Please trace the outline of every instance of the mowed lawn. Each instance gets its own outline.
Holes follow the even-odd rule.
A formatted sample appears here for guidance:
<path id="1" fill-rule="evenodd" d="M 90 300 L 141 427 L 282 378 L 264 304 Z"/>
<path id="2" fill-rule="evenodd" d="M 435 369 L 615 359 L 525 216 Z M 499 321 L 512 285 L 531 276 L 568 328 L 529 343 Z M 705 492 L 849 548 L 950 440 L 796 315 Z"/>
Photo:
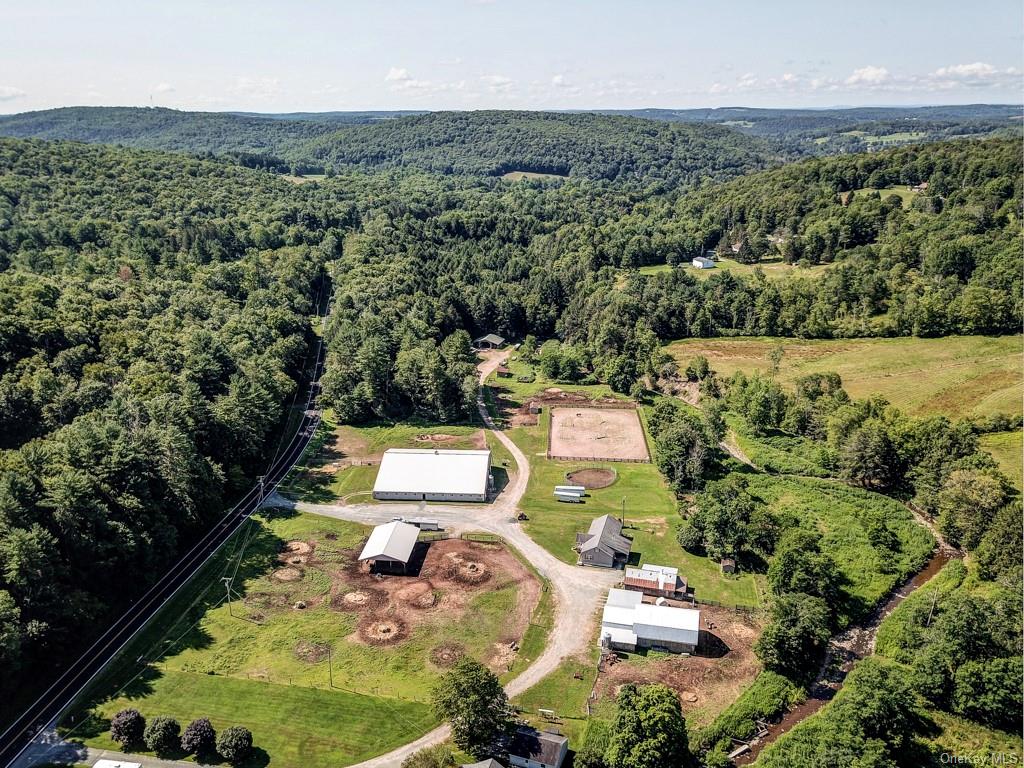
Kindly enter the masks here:
<path id="1" fill-rule="evenodd" d="M 979 437 L 980 447 L 990 453 L 996 461 L 1001 471 L 1009 477 L 1018 490 L 1024 488 L 1024 447 L 1024 433 L 1020 430 L 984 434 Z"/>
<path id="2" fill-rule="evenodd" d="M 805 267 L 785 263 L 781 259 L 762 262 L 758 264 L 744 264 L 729 258 L 716 259 L 716 269 L 696 269 L 687 261 L 677 267 L 685 270 L 699 280 L 707 280 L 714 274 L 726 271 L 739 276 L 749 276 L 760 270 L 768 277 L 774 279 L 784 279 L 797 277 L 818 278 L 826 272 L 830 265 L 816 265 Z M 643 275 L 653 275 L 669 271 L 673 268 L 666 264 L 642 266 L 638 271 Z"/>
<path id="3" fill-rule="evenodd" d="M 390 646 L 373 646 L 356 639 L 360 613 L 337 610 L 329 605 L 335 574 L 346 574 L 353 552 L 368 535 L 368 527 L 333 519 L 282 511 L 267 512 L 226 548 L 227 552 L 245 552 L 236 570 L 236 559 L 221 557 L 194 579 L 96 685 L 80 708 L 91 710 L 100 727 L 92 732 L 82 726 L 68 734 L 95 748 L 112 749 L 105 721 L 117 711 L 131 705 L 148 717 L 170 714 L 184 723 L 207 715 L 219 729 L 237 723 L 252 729 L 256 746 L 265 751 L 273 765 L 321 768 L 349 765 L 408 742 L 437 724 L 429 703 L 431 687 L 443 670 L 431 662 L 433 649 L 452 644 L 485 662 L 508 633 L 508 617 L 516 611 L 519 584 L 502 579 L 457 596 L 458 609 L 428 612 L 410 626 L 408 637 Z M 282 547 L 288 542 L 316 542 L 311 559 L 300 581 L 277 579 Z M 522 640 L 523 649 L 537 656 L 544 646 L 544 631 L 530 631 Z M 232 606 L 224 605 L 221 575 L 236 573 Z M 303 654 L 308 647 L 332 648 L 331 669 L 323 652 L 315 659 Z M 543 600 L 536 620 L 542 623 L 550 611 L 550 600 Z M 442 584 L 434 589 L 440 600 L 451 588 Z M 349 575 L 333 587 L 347 592 Z M 518 663 L 503 679 L 523 667 Z M 307 607 L 295 608 L 300 599 Z"/>
<path id="4" fill-rule="evenodd" d="M 1024 349 L 1024 337 L 1015 335 L 999 337 L 886 338 L 832 340 L 804 340 L 760 337 L 736 338 L 690 339 L 670 343 L 666 350 L 684 366 L 696 355 L 705 355 L 719 375 L 728 376 L 738 370 L 749 373 L 770 370 L 769 351 L 779 343 L 785 349 L 779 372 L 780 379 L 786 384 L 807 373 L 835 372 L 841 375 L 844 387 L 854 399 L 880 395 L 910 415 L 942 414 L 955 418 L 1003 413 L 1013 416 L 1021 415 L 1024 390 L 1020 373 Z"/>
<path id="5" fill-rule="evenodd" d="M 620 515 L 625 512 L 626 532 L 633 540 L 633 560 L 679 567 L 698 597 L 732 605 L 755 606 L 762 605 L 763 577 L 750 574 L 727 576 L 721 574 L 719 565 L 707 558 L 686 552 L 678 545 L 674 532 L 680 519 L 674 495 L 654 464 L 619 462 L 578 462 L 545 459 L 550 410 L 545 407 L 536 426 L 518 427 L 509 430 L 508 434 L 529 459 L 531 470 L 530 482 L 520 506 L 530 519 L 523 524 L 528 534 L 562 561 L 575 564 L 577 555 L 572 549 L 577 531 L 586 530 L 593 519 L 604 514 Z M 607 488 L 590 490 L 583 504 L 569 504 L 556 501 L 553 496 L 554 485 L 566 483 L 565 473 L 584 466 L 612 468 L 617 474 L 617 480 Z"/>

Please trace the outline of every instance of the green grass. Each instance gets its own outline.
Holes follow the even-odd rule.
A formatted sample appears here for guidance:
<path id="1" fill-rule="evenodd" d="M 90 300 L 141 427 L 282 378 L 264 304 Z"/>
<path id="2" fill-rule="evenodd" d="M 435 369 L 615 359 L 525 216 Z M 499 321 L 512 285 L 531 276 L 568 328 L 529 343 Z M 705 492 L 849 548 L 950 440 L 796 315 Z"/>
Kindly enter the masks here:
<path id="1" fill-rule="evenodd" d="M 730 258 L 721 258 L 716 260 L 716 269 L 697 269 L 687 265 L 687 271 L 699 280 L 706 280 L 718 272 L 727 271 L 739 276 L 751 276 L 760 269 L 770 279 L 786 279 L 800 277 L 815 279 L 821 277 L 828 269 L 830 265 L 816 265 L 805 267 L 785 263 L 781 259 L 770 261 L 765 261 L 758 264 L 743 264 Z"/>
<path id="2" fill-rule="evenodd" d="M 549 709 L 555 712 L 558 720 L 556 727 L 570 739 L 570 748 L 579 749 L 587 720 L 587 702 L 597 677 L 597 659 L 599 652 L 595 642 L 593 649 L 586 658 L 571 658 L 564 660 L 559 667 L 521 695 L 513 699 L 512 703 L 526 720 L 538 727 L 551 724 L 539 715 L 538 709 Z"/>
<path id="3" fill-rule="evenodd" d="M 319 568 L 307 568 L 304 580 L 280 583 L 269 576 L 284 542 L 316 540 L 315 557 L 333 570 L 342 569 L 369 529 L 353 523 L 287 512 L 269 512 L 253 522 L 235 582 L 235 598 L 230 607 L 224 604 L 220 576 L 235 569 L 226 554 L 202 571 L 104 675 L 78 710 L 90 709 L 101 721 L 125 706 L 135 706 L 146 715 L 170 714 L 184 721 L 208 715 L 218 727 L 237 723 L 252 728 L 257 746 L 266 751 L 275 766 L 338 766 L 357 762 L 408 741 L 436 724 L 428 702 L 430 688 L 441 672 L 428 659 L 434 646 L 458 642 L 475 658 L 487 659 L 496 643 L 507 636 L 507 617 L 515 608 L 518 587 L 514 583 L 498 584 L 471 597 L 457 622 L 448 611 L 426 616 L 401 643 L 387 647 L 372 647 L 352 639 L 359 615 L 330 609 L 327 599 L 332 589 L 329 575 Z M 333 663 L 302 661 L 294 652 L 299 641 L 331 645 Z M 521 642 L 530 653 L 538 656 L 547 637 L 543 627 L 548 606 Z M 88 746 L 111 748 L 107 732 L 82 732 Z M 291 608 L 298 599 L 308 603 L 305 611 Z M 257 609 L 265 614 L 258 623 L 250 618 Z M 241 600 L 263 597 L 263 606 Z M 142 665 L 133 660 L 142 657 L 149 662 Z"/>
<path id="4" fill-rule="evenodd" d="M 1024 444 L 1022 442 L 1022 430 L 984 434 L 980 436 L 979 441 L 981 447 L 992 455 L 1002 472 L 1008 476 L 1018 490 L 1024 487 L 1022 480 L 1024 473 Z"/>
<path id="5" fill-rule="evenodd" d="M 524 171 L 512 171 L 502 174 L 501 178 L 508 181 L 535 180 L 556 180 L 569 178 L 564 174 L 543 173 Z"/>
<path id="6" fill-rule="evenodd" d="M 748 739 L 757 731 L 757 719 L 772 720 L 805 698 L 804 691 L 786 677 L 770 671 L 762 671 L 750 686 L 726 709 L 720 713 L 710 725 L 697 731 L 691 738 L 691 748 L 695 751 L 704 752 L 718 745 L 727 753 L 732 750 L 731 738 Z"/>
<path id="7" fill-rule="evenodd" d="M 693 339 L 670 343 L 666 349 L 684 366 L 696 355 L 706 355 L 715 371 L 726 377 L 738 370 L 748 372 L 770 370 L 769 351 L 780 342 L 785 352 L 780 365 L 779 380 L 787 384 L 807 373 L 833 371 L 840 374 L 845 389 L 855 399 L 878 394 L 910 415 L 944 414 L 954 418 L 1002 413 L 1017 416 L 1023 413 L 1024 386 L 1020 374 L 1022 359 L 1022 335 L 997 337 L 887 338 L 832 340 L 805 340 L 761 337 Z"/>
<path id="8" fill-rule="evenodd" d="M 753 464 L 767 472 L 823 477 L 830 477 L 832 473 L 827 466 L 827 450 L 823 444 L 807 438 L 779 433 L 766 436 L 753 436 L 745 420 L 738 415 L 730 413 L 725 416 L 732 438 L 736 444 Z"/>
<path id="9" fill-rule="evenodd" d="M 813 478 L 772 476 L 757 474 L 749 476 L 748 492 L 770 506 L 773 513 L 818 530 L 822 535 L 821 549 L 832 556 L 846 581 L 845 589 L 850 598 L 849 604 L 838 607 L 847 618 L 854 619 L 861 617 L 898 584 L 922 567 L 934 548 L 934 540 L 930 533 L 916 522 L 910 512 L 899 502 L 882 495 L 851 487 L 837 481 Z M 869 516 L 867 512 L 880 513 L 901 542 L 897 553 L 880 554 L 869 543 L 867 531 Z"/>
<path id="10" fill-rule="evenodd" d="M 854 197 L 877 191 L 883 200 L 892 195 L 898 196 L 901 200 L 903 208 L 908 208 L 916 195 L 920 194 L 910 189 L 905 185 L 897 185 L 879 189 L 865 188 L 854 190 Z"/>
<path id="11" fill-rule="evenodd" d="M 514 428 L 507 433 L 530 460 L 531 478 L 521 506 L 530 519 L 522 525 L 529 535 L 562 561 L 575 564 L 577 555 L 572 549 L 577 531 L 585 530 L 593 519 L 604 514 L 620 515 L 625 498 L 626 533 L 633 538 L 633 553 L 640 561 L 679 567 L 699 598 L 735 605 L 757 606 L 762 603 L 761 577 L 750 574 L 723 576 L 717 563 L 704 557 L 685 552 L 676 542 L 675 529 L 679 521 L 674 495 L 654 464 L 578 462 L 545 459 L 547 435 L 550 424 L 550 410 L 544 409 L 536 426 Z M 617 479 L 610 487 L 590 491 L 583 504 L 566 504 L 555 501 L 552 495 L 553 486 L 565 482 L 565 473 L 581 466 L 608 466 L 616 471 Z"/>

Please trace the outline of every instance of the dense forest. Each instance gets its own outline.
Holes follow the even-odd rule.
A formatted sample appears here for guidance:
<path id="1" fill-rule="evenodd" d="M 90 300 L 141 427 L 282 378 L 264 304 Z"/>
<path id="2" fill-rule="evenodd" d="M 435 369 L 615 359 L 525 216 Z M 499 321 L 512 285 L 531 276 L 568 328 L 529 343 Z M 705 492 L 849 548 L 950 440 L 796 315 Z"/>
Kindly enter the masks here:
<path id="1" fill-rule="evenodd" d="M 264 465 L 298 387 L 311 336 L 309 318 L 328 289 L 324 268 L 337 255 L 342 231 L 356 221 L 351 202 L 322 193 L 316 197 L 270 175 L 182 157 L 75 144 L 0 140 L 0 614 L 0 660 L 5 700 L 44 655 L 65 653 L 79 642 L 86 627 L 98 625 L 162 572 L 186 543 L 221 515 L 226 503 Z"/>

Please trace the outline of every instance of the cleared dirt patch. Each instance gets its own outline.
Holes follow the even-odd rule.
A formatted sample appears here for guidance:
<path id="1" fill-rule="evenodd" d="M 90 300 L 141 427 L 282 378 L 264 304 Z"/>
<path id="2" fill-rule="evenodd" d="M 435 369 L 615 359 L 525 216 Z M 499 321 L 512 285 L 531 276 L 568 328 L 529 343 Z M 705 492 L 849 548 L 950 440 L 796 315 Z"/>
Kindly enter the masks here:
<path id="1" fill-rule="evenodd" d="M 614 469 L 596 468 L 586 468 L 567 473 L 566 477 L 568 484 L 581 485 L 588 489 L 598 489 L 607 487 L 613 484 L 617 478 L 617 474 Z"/>
<path id="2" fill-rule="evenodd" d="M 610 664 L 604 663 L 596 684 L 599 696 L 611 696 L 625 683 L 663 683 L 677 692 L 688 721 L 704 724 L 735 700 L 762 668 L 753 651 L 753 646 L 762 631 L 759 621 L 728 609 L 701 605 L 701 645 L 697 655 L 687 657 L 662 653 L 645 657 L 633 656 Z"/>
<path id="3" fill-rule="evenodd" d="M 342 594 L 335 595 L 331 600 L 331 607 L 338 610 L 351 611 L 360 611 L 376 609 L 386 604 L 388 600 L 387 593 L 381 590 L 365 589 L 358 589 Z"/>
<path id="4" fill-rule="evenodd" d="M 607 460 L 648 461 L 649 455 L 643 431 L 636 409 L 613 408 L 561 407 L 552 410 L 549 440 L 549 452 L 552 458 L 602 459 Z"/>
<path id="5" fill-rule="evenodd" d="M 408 628 L 405 622 L 397 617 L 393 617 L 376 619 L 369 617 L 360 622 L 358 630 L 359 636 L 365 642 L 371 645 L 390 645 L 398 642 L 406 637 L 408 633 Z"/>
<path id="6" fill-rule="evenodd" d="M 432 663 L 441 668 L 449 668 L 455 664 L 465 653 L 465 649 L 461 644 L 455 643 L 446 643 L 436 647 L 431 651 L 430 658 Z"/>
<path id="7" fill-rule="evenodd" d="M 276 580 L 282 582 L 292 582 L 300 580 L 303 578 L 303 574 L 301 570 L 293 567 L 285 567 L 274 570 L 272 577 Z"/>
<path id="8" fill-rule="evenodd" d="M 407 586 L 400 589 L 395 593 L 395 597 L 403 603 L 414 608 L 423 609 L 428 609 L 434 607 L 437 603 L 437 597 L 435 593 L 434 588 L 430 581 L 426 580 L 417 580 Z"/>
<path id="9" fill-rule="evenodd" d="M 461 554 L 449 553 L 447 557 L 449 561 L 442 567 L 447 578 L 463 584 L 474 585 L 479 585 L 491 578 L 491 570 L 482 560 L 468 557 Z"/>
<path id="10" fill-rule="evenodd" d="M 330 651 L 330 647 L 328 643 L 314 642 L 302 640 L 295 645 L 294 654 L 298 660 L 308 663 L 318 663 L 326 660 Z"/>

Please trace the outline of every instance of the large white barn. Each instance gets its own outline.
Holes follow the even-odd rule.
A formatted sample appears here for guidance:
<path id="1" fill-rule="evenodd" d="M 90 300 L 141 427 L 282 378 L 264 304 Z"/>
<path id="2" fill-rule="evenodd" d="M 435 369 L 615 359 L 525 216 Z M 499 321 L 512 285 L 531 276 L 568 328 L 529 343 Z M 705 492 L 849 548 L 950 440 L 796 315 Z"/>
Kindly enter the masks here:
<path id="1" fill-rule="evenodd" d="M 389 449 L 384 453 L 373 489 L 373 498 L 380 500 L 448 501 L 486 501 L 491 485 L 491 454 L 489 450 L 395 449 Z"/>
<path id="2" fill-rule="evenodd" d="M 643 593 L 610 588 L 603 613 L 600 642 L 603 647 L 616 650 L 633 651 L 644 648 L 653 649 L 662 649 L 674 652 L 694 653 L 699 643 L 700 627 L 700 610 L 642 603 Z"/>

